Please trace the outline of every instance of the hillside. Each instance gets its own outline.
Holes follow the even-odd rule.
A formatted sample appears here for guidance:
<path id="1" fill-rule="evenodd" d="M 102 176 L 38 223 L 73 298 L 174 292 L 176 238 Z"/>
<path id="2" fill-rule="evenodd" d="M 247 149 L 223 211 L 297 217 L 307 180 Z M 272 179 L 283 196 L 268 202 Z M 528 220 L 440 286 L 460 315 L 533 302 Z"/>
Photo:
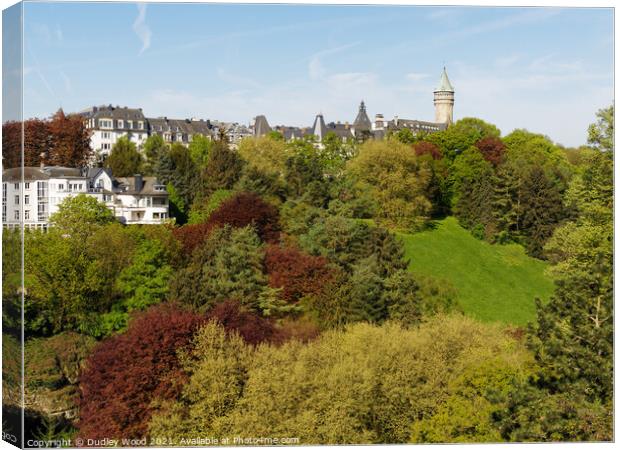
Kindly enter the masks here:
<path id="1" fill-rule="evenodd" d="M 546 301 L 553 292 L 553 283 L 544 273 L 546 263 L 526 255 L 523 248 L 518 245 L 493 245 L 477 239 L 459 225 L 455 218 L 450 217 L 438 222 L 435 229 L 414 234 L 399 234 L 405 243 L 406 255 L 410 262 L 410 269 L 414 272 L 447 280 L 455 287 L 459 294 L 459 301 L 466 314 L 484 321 L 500 321 L 517 325 L 524 325 L 535 318 L 535 308 L 534 299 L 538 297 Z"/>

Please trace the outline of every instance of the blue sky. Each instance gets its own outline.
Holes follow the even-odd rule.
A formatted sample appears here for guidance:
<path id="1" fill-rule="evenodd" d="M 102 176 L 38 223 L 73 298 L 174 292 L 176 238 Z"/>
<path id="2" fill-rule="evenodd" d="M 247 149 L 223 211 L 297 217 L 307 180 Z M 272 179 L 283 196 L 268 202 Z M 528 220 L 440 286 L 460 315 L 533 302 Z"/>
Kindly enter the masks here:
<path id="1" fill-rule="evenodd" d="M 77 111 L 92 105 L 107 104 L 142 107 L 147 116 L 198 117 L 247 123 L 256 115 L 265 114 L 271 124 L 311 126 L 315 114 L 322 112 L 327 120 L 354 121 L 360 99 L 365 99 L 369 114 L 382 113 L 387 117 L 434 120 L 432 94 L 444 63 L 456 92 L 455 119 L 474 115 L 497 125 L 504 135 L 519 127 L 542 133 L 567 146 L 585 144 L 587 125 L 594 121 L 595 111 L 613 102 L 613 11 L 609 9 L 434 7 L 160 4 L 106 3 L 27 3 L 25 7 L 24 82 L 24 116 L 47 117 L 61 106 L 66 111 Z"/>

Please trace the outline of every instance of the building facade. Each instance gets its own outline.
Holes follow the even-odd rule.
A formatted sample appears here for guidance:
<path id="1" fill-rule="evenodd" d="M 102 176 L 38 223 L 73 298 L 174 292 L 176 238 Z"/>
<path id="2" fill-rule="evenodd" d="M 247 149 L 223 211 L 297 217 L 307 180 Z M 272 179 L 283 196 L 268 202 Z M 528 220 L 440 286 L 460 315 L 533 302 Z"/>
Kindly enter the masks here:
<path id="1" fill-rule="evenodd" d="M 8 228 L 19 228 L 23 222 L 24 228 L 45 229 L 48 225 L 50 216 L 57 211 L 59 206 L 65 199 L 81 194 L 92 196 L 107 206 L 122 224 L 162 224 L 169 218 L 168 195 L 165 187 L 153 177 L 143 177 L 139 175 L 122 178 L 114 178 L 108 168 L 86 168 L 82 169 L 51 166 L 47 167 L 25 167 L 22 175 L 22 168 L 7 169 L 3 172 L 2 193 L 2 225 Z"/>
<path id="2" fill-rule="evenodd" d="M 128 137 L 130 141 L 136 144 L 137 148 L 141 149 L 148 136 L 148 123 L 141 109 L 136 109 L 109 105 L 107 106 L 94 106 L 78 113 L 85 118 L 86 127 L 91 131 L 91 147 L 96 154 L 101 158 L 107 157 L 115 143 L 123 136 Z"/>

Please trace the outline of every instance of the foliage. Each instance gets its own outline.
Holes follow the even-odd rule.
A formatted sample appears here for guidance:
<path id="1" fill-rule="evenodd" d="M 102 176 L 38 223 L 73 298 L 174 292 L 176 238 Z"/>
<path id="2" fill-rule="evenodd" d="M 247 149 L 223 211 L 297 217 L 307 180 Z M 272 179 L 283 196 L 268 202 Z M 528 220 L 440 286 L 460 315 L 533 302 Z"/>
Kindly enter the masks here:
<path id="1" fill-rule="evenodd" d="M 111 169 L 112 173 L 115 177 L 126 177 L 141 173 L 140 172 L 142 167 L 142 156 L 138 151 L 135 144 L 126 136 L 121 136 L 116 142 L 112 148 L 112 150 L 104 162 L 105 166 Z"/>
<path id="2" fill-rule="evenodd" d="M 25 271 L 27 275 L 27 287 L 28 295 L 25 302 L 26 329 L 34 333 L 50 334 L 68 330 L 73 330 L 96 336 L 102 335 L 101 314 L 108 312 L 116 300 L 115 281 L 121 270 L 129 264 L 134 246 L 132 238 L 125 232 L 120 224 L 112 224 L 105 226 L 101 225 L 87 234 L 65 235 L 61 229 L 54 227 L 46 233 L 34 232 L 29 234 L 25 249 Z"/>
<path id="3" fill-rule="evenodd" d="M 171 284 L 171 297 L 198 308 L 207 310 L 217 303 L 229 299 L 237 300 L 252 310 L 259 310 L 259 297 L 267 288 L 267 277 L 262 273 L 263 266 L 264 250 L 256 233 L 249 227 L 235 229 L 228 226 L 220 228 L 216 228 L 208 234 L 206 240 L 195 249 L 188 266 L 178 271 Z"/>
<path id="4" fill-rule="evenodd" d="M 177 218 L 177 222 L 184 223 L 188 212 L 188 208 L 192 203 L 195 195 L 200 194 L 199 189 L 200 173 L 187 148 L 180 144 L 174 144 L 171 148 L 161 152 L 156 160 L 154 164 L 154 171 L 156 176 L 160 182 L 168 186 L 168 191 L 172 198 L 171 213 Z M 173 208 L 174 204 L 176 207 L 176 212 Z"/>
<path id="5" fill-rule="evenodd" d="M 596 123 L 590 125 L 588 129 L 588 143 L 593 145 L 598 149 L 602 151 L 608 151 L 612 152 L 614 148 L 614 105 L 612 105 L 607 108 L 600 109 L 596 114 L 597 119 Z"/>
<path id="6" fill-rule="evenodd" d="M 360 149 L 359 155 L 348 163 L 347 169 L 351 174 L 372 188 L 372 192 L 381 208 L 377 211 L 379 219 L 389 224 L 405 228 L 410 228 L 418 226 L 427 218 L 431 208 L 427 190 L 430 179 L 430 172 L 426 165 L 421 164 L 415 154 L 406 146 L 395 141 L 382 142 L 374 141 L 368 141 Z"/>
<path id="7" fill-rule="evenodd" d="M 269 278 L 269 285 L 274 288 L 280 288 L 279 296 L 288 302 L 297 302 L 305 296 L 318 294 L 332 278 L 332 271 L 327 265 L 327 259 L 319 256 L 312 256 L 305 254 L 298 249 L 291 247 L 285 248 L 274 245 L 268 245 L 265 252 L 265 268 Z"/>
<path id="8" fill-rule="evenodd" d="M 232 189 L 239 178 L 243 168 L 243 161 L 237 153 L 229 149 L 225 142 L 220 140 L 213 145 L 209 152 L 204 173 L 204 181 L 207 193 L 220 189 Z"/>
<path id="9" fill-rule="evenodd" d="M 506 147 L 502 140 L 497 137 L 489 136 L 483 138 L 475 143 L 475 146 L 479 149 L 485 160 L 489 161 L 493 166 L 497 167 L 502 161 L 504 152 Z"/>
<path id="10" fill-rule="evenodd" d="M 211 194 L 207 199 L 196 199 L 191 207 L 188 220 L 188 224 L 195 224 L 207 222 L 211 213 L 220 207 L 222 203 L 233 195 L 233 191 L 224 189 L 218 189 Z"/>
<path id="11" fill-rule="evenodd" d="M 219 206 L 209 217 L 208 223 L 214 226 L 220 226 L 229 225 L 233 227 L 240 228 L 250 225 L 255 229 L 259 237 L 265 242 L 277 242 L 278 240 L 280 231 L 279 216 L 277 208 L 265 202 L 257 195 L 253 193 L 241 192 L 223 201 Z"/>
<path id="12" fill-rule="evenodd" d="M 469 373 L 489 360 L 497 360 L 510 371 L 517 372 L 528 360 L 523 348 L 497 328 L 481 325 L 467 319 L 452 317 L 440 317 L 417 329 L 405 330 L 394 324 L 378 327 L 360 323 L 343 331 L 330 331 L 306 345 L 293 340 L 279 347 L 262 345 L 253 351 L 240 340 L 211 325 L 202 328 L 196 339 L 195 351 L 183 359 L 190 378 L 179 401 L 162 403 L 161 411 L 151 420 L 151 436 L 181 437 L 201 433 L 225 437 L 243 435 L 249 430 L 258 435 L 297 436 L 302 444 L 404 443 L 410 441 L 411 428 L 417 421 L 434 415 L 456 390 L 449 389 L 463 373 Z M 480 414 L 480 420 L 489 419 Z M 277 394 L 278 402 L 272 401 Z"/>
<path id="13" fill-rule="evenodd" d="M 430 142 L 424 141 L 418 141 L 413 144 L 413 150 L 417 156 L 430 155 L 434 161 L 442 158 L 441 149 L 436 145 Z"/>
<path id="14" fill-rule="evenodd" d="M 143 170 L 145 175 L 155 175 L 155 167 L 160 159 L 167 150 L 167 146 L 161 136 L 157 134 L 153 134 L 145 140 L 142 150 L 145 159 L 143 165 Z"/>
<path id="15" fill-rule="evenodd" d="M 78 422 L 79 436 L 83 438 L 124 438 L 131 439 L 145 436 L 152 411 L 151 402 L 153 397 L 172 398 L 178 394 L 182 380 L 176 352 L 190 344 L 192 336 L 200 324 L 204 322 L 204 317 L 168 304 L 164 304 L 152 308 L 136 317 L 130 323 L 126 332 L 109 338 L 98 345 L 87 361 L 86 367 L 81 376 L 80 417 Z"/>
<path id="16" fill-rule="evenodd" d="M 493 137 L 498 138 L 500 135 L 500 130 L 493 125 L 476 118 L 464 118 L 459 120 L 454 124 L 449 126 L 446 130 L 427 135 L 424 139 L 436 145 L 441 149 L 444 156 L 453 161 L 457 155 L 462 153 L 479 141 L 487 137 Z"/>
<path id="17" fill-rule="evenodd" d="M 66 198 L 63 202 L 59 204 L 56 212 L 49 217 L 49 223 L 63 233 L 75 237 L 84 237 L 101 226 L 115 222 L 116 220 L 111 210 L 107 208 L 105 204 L 100 202 L 94 197 L 83 194 L 79 194 L 76 196 Z"/>
<path id="18" fill-rule="evenodd" d="M 82 167 L 91 160 L 93 153 L 90 147 L 90 135 L 81 116 L 77 115 L 65 115 L 61 109 L 49 119 L 43 120 L 34 118 L 21 122 L 10 121 L 3 124 L 2 129 L 2 152 L 4 168 L 20 167 L 22 163 L 22 129 L 24 138 L 23 147 L 23 166 L 39 166 L 42 161 L 46 165 L 55 165 L 69 167 Z"/>
<path id="19" fill-rule="evenodd" d="M 166 252 L 165 244 L 155 239 L 144 239 L 138 245 L 133 255 L 131 264 L 121 270 L 116 282 L 116 287 L 122 300 L 114 304 L 111 311 L 102 316 L 102 322 L 104 327 L 104 334 L 109 334 L 113 331 L 121 330 L 126 327 L 130 313 L 137 310 L 143 310 L 152 305 L 162 302 L 167 296 L 169 289 L 169 282 L 173 274 L 173 270 L 169 263 L 170 256 Z"/>
<path id="20" fill-rule="evenodd" d="M 210 151 L 213 146 L 213 141 L 209 137 L 198 134 L 194 134 L 191 141 L 188 146 L 189 153 L 194 163 L 198 167 L 205 167 L 207 163 Z"/>

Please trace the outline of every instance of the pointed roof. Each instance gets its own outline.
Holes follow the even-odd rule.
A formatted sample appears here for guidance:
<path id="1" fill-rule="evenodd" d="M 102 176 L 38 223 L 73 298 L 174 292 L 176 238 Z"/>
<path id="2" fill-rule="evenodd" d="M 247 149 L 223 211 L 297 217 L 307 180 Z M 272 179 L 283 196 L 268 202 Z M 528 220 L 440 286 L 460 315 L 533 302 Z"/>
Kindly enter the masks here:
<path id="1" fill-rule="evenodd" d="M 325 136 L 327 132 L 327 128 L 325 124 L 324 119 L 322 114 L 318 114 L 315 119 L 314 123 L 312 127 L 312 134 L 316 136 L 319 141 L 323 141 L 322 140 Z"/>
<path id="2" fill-rule="evenodd" d="M 270 127 L 266 118 L 264 115 L 260 115 L 255 118 L 254 131 L 254 135 L 259 137 L 266 135 L 272 131 L 271 127 Z"/>
<path id="3" fill-rule="evenodd" d="M 446 69 L 444 66 L 443 70 L 439 83 L 435 91 L 436 92 L 442 91 L 449 92 L 454 92 L 454 88 L 452 86 L 448 78 L 447 71 L 446 73 Z"/>
<path id="4" fill-rule="evenodd" d="M 371 130 L 372 124 L 366 112 L 365 102 L 362 100 L 359 109 L 358 114 L 353 124 L 356 131 Z"/>

